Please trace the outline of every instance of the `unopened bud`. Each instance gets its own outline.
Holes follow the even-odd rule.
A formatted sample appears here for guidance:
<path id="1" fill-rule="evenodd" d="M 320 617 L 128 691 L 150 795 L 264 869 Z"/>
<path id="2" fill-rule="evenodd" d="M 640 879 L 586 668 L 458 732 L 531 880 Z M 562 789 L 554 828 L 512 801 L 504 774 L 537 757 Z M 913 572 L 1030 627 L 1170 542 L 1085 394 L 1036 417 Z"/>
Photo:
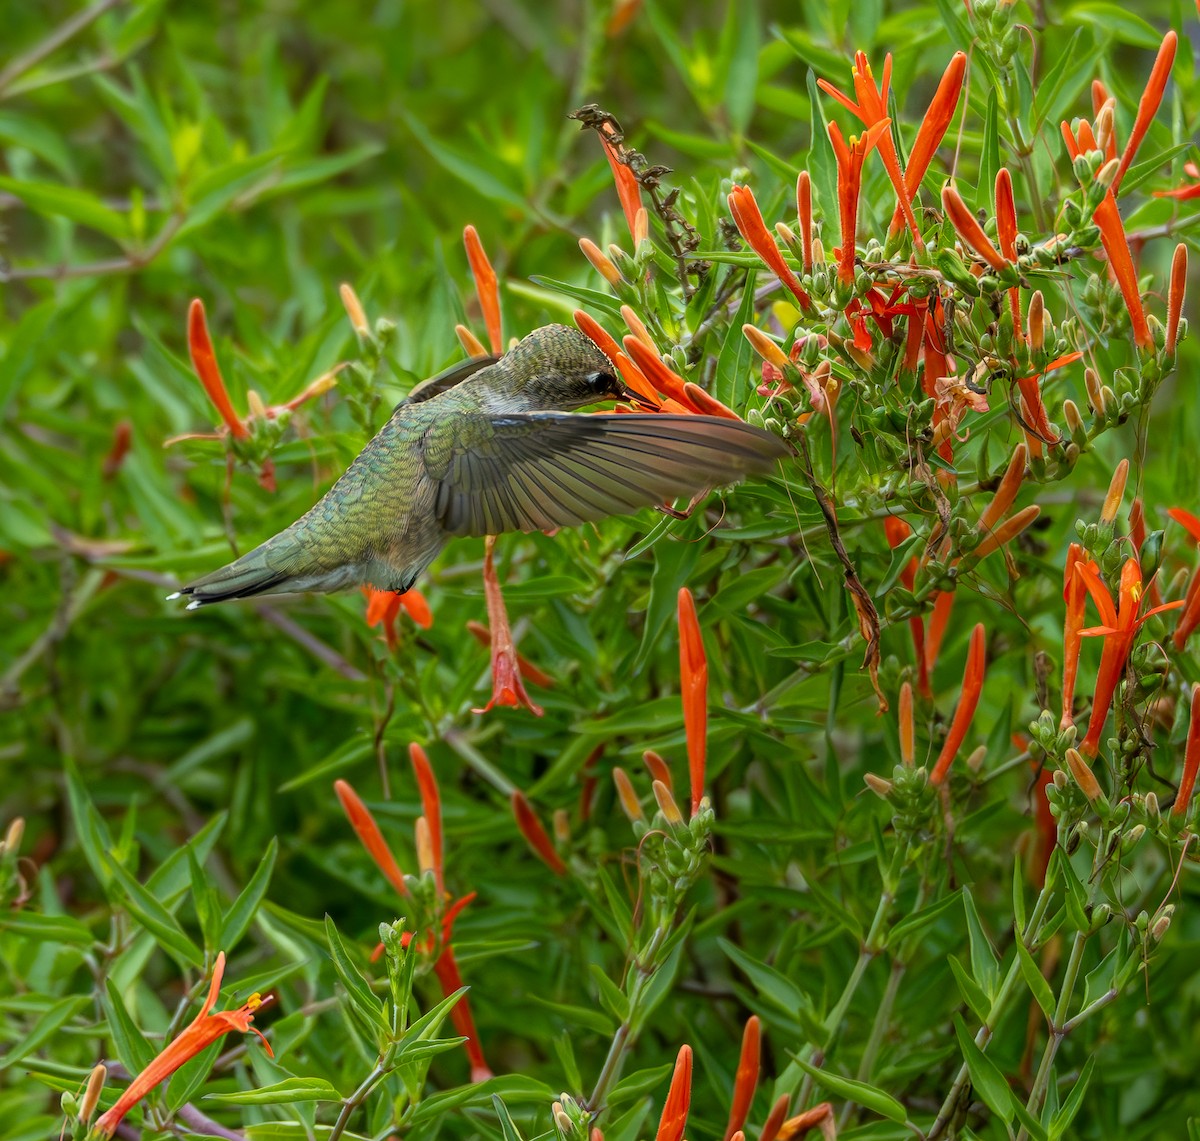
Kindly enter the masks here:
<path id="1" fill-rule="evenodd" d="M 662 814 L 667 823 L 672 826 L 683 825 L 684 819 L 681 812 L 670 791 L 662 781 L 655 780 L 652 786 L 655 798 Z"/>
<path id="2" fill-rule="evenodd" d="M 1076 783 L 1089 801 L 1094 803 L 1103 794 L 1092 770 L 1077 750 L 1071 748 L 1066 751 L 1066 758 L 1069 770 Z"/>
<path id="3" fill-rule="evenodd" d="M 1156 942 L 1160 942 L 1165 935 L 1170 926 L 1175 908 L 1174 904 L 1168 904 L 1162 908 L 1151 924 L 1150 929 L 1151 938 Z"/>
<path id="4" fill-rule="evenodd" d="M 966 760 L 966 764 L 969 770 L 976 773 L 980 770 L 987 755 L 987 749 L 986 745 L 980 745 L 970 753 Z"/>
<path id="5" fill-rule="evenodd" d="M 1079 408 L 1075 402 L 1069 398 L 1064 401 L 1063 408 L 1063 416 L 1070 434 L 1074 437 L 1080 433 L 1085 433 L 1086 431 Z"/>
<path id="6" fill-rule="evenodd" d="M 574 1132 L 574 1124 L 559 1101 L 552 1102 L 552 1113 L 557 1127 L 562 1134 L 567 1137 L 573 1136 Z"/>
<path id="7" fill-rule="evenodd" d="M 882 799 L 887 800 L 893 792 L 894 786 L 892 781 L 881 777 L 874 773 L 869 772 L 864 775 L 864 781 L 869 789 Z"/>
<path id="8" fill-rule="evenodd" d="M 352 326 L 356 333 L 362 336 L 370 336 L 370 326 L 364 310 L 355 291 L 349 283 L 342 283 L 339 287 L 339 292 L 342 302 Z"/>
<path id="9" fill-rule="evenodd" d="M 597 245 L 588 238 L 579 238 L 579 247 L 589 262 L 606 281 L 614 287 L 622 283 L 623 279 L 621 274 L 614 263 L 603 253 Z"/>
<path id="10" fill-rule="evenodd" d="M 7 830 L 3 844 L 2 850 L 5 855 L 13 855 L 19 850 L 25 827 L 25 820 L 21 817 L 16 817 L 11 822 Z"/>
<path id="11" fill-rule="evenodd" d="M 106 1067 L 102 1064 L 97 1064 L 90 1073 L 85 1091 L 79 1105 L 79 1120 L 85 1124 L 89 1122 L 96 1108 L 106 1080 L 107 1072 Z"/>
<path id="12" fill-rule="evenodd" d="M 747 323 L 742 326 L 742 331 L 747 340 L 760 357 L 784 373 L 794 367 L 777 343 L 765 333 L 752 324 Z"/>
<path id="13" fill-rule="evenodd" d="M 1122 459 L 1116 466 L 1105 498 L 1100 516 L 1100 523 L 1104 525 L 1111 525 L 1115 519 L 1120 508 L 1124 495 L 1129 468 L 1129 459 Z"/>
<path id="14" fill-rule="evenodd" d="M 640 207 L 635 216 L 632 236 L 635 254 L 639 251 L 642 243 L 648 240 L 648 213 L 645 207 Z"/>
<path id="15" fill-rule="evenodd" d="M 1042 352 L 1044 345 L 1045 323 L 1045 313 L 1043 293 L 1037 289 L 1031 296 L 1028 308 L 1027 319 L 1029 333 L 1030 347 L 1033 352 Z"/>
<path id="16" fill-rule="evenodd" d="M 1109 97 L 1101 107 L 1095 118 L 1095 135 L 1097 148 L 1103 152 L 1108 153 L 1109 145 L 1113 135 L 1115 98 Z"/>
<path id="17" fill-rule="evenodd" d="M 488 350 L 469 328 L 458 323 L 455 327 L 455 332 L 463 349 L 469 357 L 481 357 L 490 355 Z"/>
<path id="18" fill-rule="evenodd" d="M 249 417 L 261 421 L 267 420 L 267 410 L 264 402 L 256 390 L 251 389 L 247 391 L 247 404 L 249 413 Z"/>
<path id="19" fill-rule="evenodd" d="M 1097 173 L 1095 179 L 1097 184 L 1106 188 L 1110 188 L 1115 180 L 1120 167 L 1120 159 L 1115 157 L 1103 165 Z"/>
<path id="20" fill-rule="evenodd" d="M 621 767 L 613 767 L 613 778 L 621 805 L 622 809 L 631 822 L 637 822 L 644 819 L 644 815 L 636 793 L 628 776 Z"/>
<path id="21" fill-rule="evenodd" d="M 1144 808 L 1148 819 L 1156 823 L 1160 818 L 1161 810 L 1156 792 L 1151 791 L 1146 794 L 1144 801 Z"/>
<path id="22" fill-rule="evenodd" d="M 558 808 L 553 815 L 553 828 L 556 839 L 560 845 L 566 845 L 570 839 L 570 821 L 568 812 L 562 808 Z"/>
<path id="23" fill-rule="evenodd" d="M 414 830 L 414 839 L 419 868 L 422 875 L 434 872 L 436 864 L 430 827 L 425 816 L 421 816 L 416 819 Z"/>

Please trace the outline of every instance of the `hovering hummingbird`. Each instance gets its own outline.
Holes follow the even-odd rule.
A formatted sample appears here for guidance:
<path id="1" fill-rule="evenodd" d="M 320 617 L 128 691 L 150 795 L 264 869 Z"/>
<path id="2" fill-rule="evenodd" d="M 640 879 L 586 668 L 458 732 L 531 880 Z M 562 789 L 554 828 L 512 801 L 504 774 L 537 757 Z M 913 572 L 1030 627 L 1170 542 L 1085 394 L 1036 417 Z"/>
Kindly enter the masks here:
<path id="1" fill-rule="evenodd" d="M 191 597 L 188 608 L 255 595 L 308 591 L 327 592 L 368 583 L 382 590 L 406 592 L 451 537 L 553 529 L 622 514 L 766 472 L 791 450 L 775 435 L 737 420 L 703 415 L 647 414 L 573 414 L 569 411 L 612 398 L 646 405 L 615 377 L 609 359 L 577 329 L 552 324 L 532 332 L 502 357 L 474 358 L 416 386 L 328 492 L 301 519 L 235 561 L 187 585 L 177 593 Z"/>

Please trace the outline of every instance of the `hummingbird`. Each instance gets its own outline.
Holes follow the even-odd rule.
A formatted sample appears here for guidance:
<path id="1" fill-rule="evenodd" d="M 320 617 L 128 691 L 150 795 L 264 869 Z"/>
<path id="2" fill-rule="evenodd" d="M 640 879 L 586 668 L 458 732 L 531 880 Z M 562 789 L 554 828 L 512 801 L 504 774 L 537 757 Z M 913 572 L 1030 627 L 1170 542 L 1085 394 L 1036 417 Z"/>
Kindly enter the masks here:
<path id="1" fill-rule="evenodd" d="M 363 584 L 399 593 L 407 592 L 451 537 L 551 530 L 639 510 L 767 472 L 792 450 L 776 435 L 738 420 L 704 415 L 635 412 L 578 414 L 574 410 L 608 400 L 627 401 L 644 408 L 650 405 L 619 382 L 607 357 L 576 328 L 550 324 L 531 332 L 501 357 L 472 358 L 416 386 L 325 495 L 298 521 L 231 563 L 186 585 L 170 598 L 188 596 L 188 609 L 253 595 L 334 591 Z"/>

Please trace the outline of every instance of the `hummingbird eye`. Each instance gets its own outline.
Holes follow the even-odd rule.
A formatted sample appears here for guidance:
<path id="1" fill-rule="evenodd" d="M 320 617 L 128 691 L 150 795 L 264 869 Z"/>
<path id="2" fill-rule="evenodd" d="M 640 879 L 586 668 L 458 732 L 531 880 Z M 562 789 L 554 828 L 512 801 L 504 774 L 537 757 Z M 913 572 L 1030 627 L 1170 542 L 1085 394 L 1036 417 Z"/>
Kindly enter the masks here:
<path id="1" fill-rule="evenodd" d="M 617 382 L 612 375 L 601 372 L 595 372 L 587 376 L 586 381 L 590 390 L 597 395 L 614 394 L 617 390 Z"/>

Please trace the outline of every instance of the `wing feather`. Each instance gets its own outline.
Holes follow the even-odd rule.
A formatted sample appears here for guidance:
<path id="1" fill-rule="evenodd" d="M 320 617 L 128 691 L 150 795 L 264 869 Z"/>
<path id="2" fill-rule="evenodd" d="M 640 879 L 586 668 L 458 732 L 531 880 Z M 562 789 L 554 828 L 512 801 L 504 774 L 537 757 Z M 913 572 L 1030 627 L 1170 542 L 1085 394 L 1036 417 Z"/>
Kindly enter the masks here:
<path id="1" fill-rule="evenodd" d="M 573 414 L 547 412 L 495 417 L 478 414 L 458 415 L 437 427 L 439 449 L 427 455 L 427 469 L 435 483 L 434 512 L 450 534 L 483 535 L 515 530 L 548 530 L 636 510 L 769 471 L 775 461 L 791 453 L 788 446 L 771 433 L 729 418 L 664 414 Z"/>

